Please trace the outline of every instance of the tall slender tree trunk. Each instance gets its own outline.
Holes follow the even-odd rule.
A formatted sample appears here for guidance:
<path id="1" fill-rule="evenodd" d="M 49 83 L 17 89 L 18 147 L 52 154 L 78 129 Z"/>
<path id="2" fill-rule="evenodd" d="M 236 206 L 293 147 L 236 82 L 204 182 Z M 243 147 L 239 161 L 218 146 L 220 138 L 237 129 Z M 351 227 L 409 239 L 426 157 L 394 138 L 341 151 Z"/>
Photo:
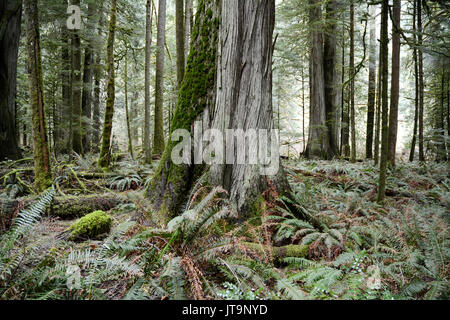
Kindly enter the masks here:
<path id="1" fill-rule="evenodd" d="M 345 121 L 345 93 L 346 89 L 344 85 L 342 85 L 341 88 L 341 124 L 340 147 L 340 156 L 344 155 L 344 148 L 347 143 L 348 145 L 348 136 L 347 131 L 348 125 L 348 121 Z M 342 84 L 346 83 L 345 82 L 345 70 L 346 72 L 345 63 L 345 26 L 343 26 L 342 29 L 342 65 L 342 75 L 341 73 L 342 79 Z"/>
<path id="2" fill-rule="evenodd" d="M 424 86 L 423 63 L 423 51 L 422 47 L 423 43 L 422 24 L 422 0 L 417 0 L 417 8 L 418 46 L 418 56 L 419 78 L 419 161 L 423 162 L 425 161 L 424 146 Z"/>
<path id="3" fill-rule="evenodd" d="M 315 28 L 310 31 L 311 46 L 310 49 L 310 124 L 309 129 L 308 142 L 305 154 L 307 158 L 318 158 L 329 159 L 332 157 L 332 153 L 326 120 L 325 93 L 325 86 L 323 64 L 323 37 L 321 31 Z M 316 26 L 322 19 L 322 12 L 319 0 L 309 0 L 309 23 Z"/>
<path id="4" fill-rule="evenodd" d="M 376 35 L 375 12 L 374 7 L 370 6 L 369 12 L 370 18 L 370 32 L 369 55 L 369 68 L 368 91 L 368 97 L 367 124 L 366 151 L 366 159 L 373 159 L 373 144 L 374 132 L 375 110 L 376 83 Z"/>
<path id="5" fill-rule="evenodd" d="M 145 155 L 145 163 L 151 163 L 152 159 L 151 160 L 150 135 L 150 79 L 151 57 L 152 28 L 152 0 L 147 0 L 146 7 L 146 34 L 145 57 L 145 109 L 144 132 L 143 147 Z"/>
<path id="6" fill-rule="evenodd" d="M 415 91 L 415 96 L 414 100 L 415 108 L 414 121 L 413 136 L 411 144 L 411 147 L 409 159 L 410 162 L 414 161 L 415 152 L 416 148 L 417 136 L 418 123 L 419 101 L 419 91 L 418 68 L 418 55 L 417 57 L 418 52 L 415 46 L 413 50 L 414 69 Z M 417 13 L 417 0 L 413 0 L 413 35 L 414 43 L 417 43 L 416 27 Z"/>
<path id="7" fill-rule="evenodd" d="M 87 32 L 87 42 L 85 50 L 84 59 L 83 80 L 82 103 L 82 118 L 81 122 L 82 128 L 82 144 L 84 152 L 89 152 L 91 148 L 92 122 L 92 97 L 94 65 L 94 52 L 93 54 L 94 46 L 94 40 L 90 32 Z M 95 28 L 94 18 L 97 12 L 98 3 L 88 3 L 88 21 L 87 25 L 90 30 Z"/>
<path id="8" fill-rule="evenodd" d="M 62 64 L 61 77 L 61 94 L 62 98 L 61 113 L 61 126 L 63 126 L 64 135 L 67 140 L 61 141 L 60 151 L 68 153 L 71 153 L 72 149 L 72 133 L 71 129 L 72 119 L 72 107 L 71 103 L 72 87 L 72 82 L 71 78 L 72 74 L 72 65 L 71 44 L 70 35 L 64 20 L 64 22 L 61 27 L 61 60 Z M 62 0 L 63 4 L 67 6 L 67 0 Z"/>
<path id="9" fill-rule="evenodd" d="M 356 161 L 356 136 L 355 113 L 355 76 L 354 53 L 354 1 L 352 0 L 350 2 L 350 60 L 349 71 L 351 79 L 350 84 L 350 116 L 351 138 L 351 161 L 354 162 Z"/>
<path id="10" fill-rule="evenodd" d="M 134 154 L 133 149 L 131 132 L 130 119 L 128 101 L 128 53 L 126 49 L 125 53 L 125 57 L 124 76 L 124 83 L 125 101 L 126 121 L 127 130 L 128 142 L 128 152 L 129 152 L 132 159 L 134 159 Z"/>
<path id="11" fill-rule="evenodd" d="M 437 153 L 436 162 L 443 162 L 447 161 L 446 139 L 445 120 L 444 101 L 445 103 L 445 83 L 446 73 L 445 66 L 443 63 L 442 68 L 441 78 L 440 95 L 440 101 L 439 112 L 437 118 L 437 126 L 438 138 Z"/>
<path id="12" fill-rule="evenodd" d="M 107 97 L 103 130 L 102 137 L 102 141 L 100 153 L 98 161 L 98 165 L 103 168 L 109 167 L 111 159 L 111 145 L 112 123 L 114 113 L 115 91 L 114 46 L 116 23 L 116 0 L 110 0 L 111 2 L 109 29 L 107 44 L 107 56 L 106 60 L 107 64 L 108 81 L 107 86 Z"/>
<path id="13" fill-rule="evenodd" d="M 72 147 L 73 151 L 79 154 L 83 154 L 82 135 L 82 125 L 81 121 L 82 117 L 82 73 L 81 64 L 82 60 L 81 45 L 81 41 L 79 31 L 75 29 L 72 34 L 73 62 L 73 76 L 72 99 L 72 116 L 73 120 L 72 137 Z M 74 0 L 72 4 L 80 6 L 80 0 Z"/>
<path id="14" fill-rule="evenodd" d="M 395 167 L 396 148 L 397 142 L 398 112 L 400 83 L 400 34 L 401 4 L 400 0 L 393 0 L 393 24 L 392 28 L 393 32 L 392 39 L 392 63 L 390 104 L 389 121 L 388 151 L 388 164 Z"/>
<path id="15" fill-rule="evenodd" d="M 302 142 L 303 148 L 302 153 L 305 153 L 306 147 L 306 143 L 305 124 L 305 84 L 304 73 L 303 60 L 302 63 L 301 69 L 302 89 L 302 134 L 303 144 Z"/>
<path id="16" fill-rule="evenodd" d="M 20 159 L 22 155 L 18 143 L 18 138 L 16 126 L 16 91 L 17 65 L 19 42 L 21 30 L 22 0 L 0 0 L 0 146 L 0 160 L 9 159 L 13 160 Z"/>
<path id="17" fill-rule="evenodd" d="M 26 28 L 27 34 L 27 49 L 29 78 L 30 100 L 32 115 L 33 139 L 34 168 L 35 176 L 35 186 L 37 190 L 42 191 L 52 185 L 52 173 L 46 123 L 43 90 L 44 91 L 43 83 L 40 44 L 40 38 L 37 1 L 31 0 L 24 0 Z"/>
<path id="18" fill-rule="evenodd" d="M 100 46 L 97 42 L 94 49 L 95 62 L 93 75 L 94 77 L 93 101 L 92 120 L 92 141 L 91 150 L 95 153 L 100 152 L 100 138 L 101 130 L 100 107 L 100 85 L 103 73 L 103 70 Z M 101 0 L 98 6 L 98 16 L 99 14 L 97 30 L 98 38 L 101 38 L 103 29 L 103 8 L 104 2 Z"/>
<path id="19" fill-rule="evenodd" d="M 337 0 L 332 0 L 327 2 L 326 7 L 326 13 L 327 27 L 324 36 L 324 70 L 325 92 L 325 104 L 330 150 L 329 158 L 336 156 L 339 153 L 338 130 L 339 123 L 338 102 L 336 98 L 338 95 L 338 82 L 339 82 L 336 64 L 337 57 L 336 50 L 336 33 L 337 29 L 336 22 Z"/>
<path id="20" fill-rule="evenodd" d="M 153 143 L 153 154 L 157 156 L 161 155 L 164 150 L 165 143 L 164 138 L 164 121 L 163 116 L 164 94 L 164 68 L 165 52 L 164 48 L 165 42 L 166 16 L 166 0 L 159 0 L 158 16 L 157 39 L 156 75 L 155 88 L 155 115 Z"/>
<path id="21" fill-rule="evenodd" d="M 185 42 L 184 19 L 184 0 L 176 0 L 176 41 L 177 63 L 177 89 L 179 90 L 181 86 L 183 80 L 185 68 L 185 47 L 184 40 Z"/>
<path id="22" fill-rule="evenodd" d="M 381 120 L 381 102 L 382 80 L 382 62 L 383 64 L 382 57 L 381 47 L 380 45 L 379 54 L 379 59 L 377 87 L 376 108 L 376 124 L 375 129 L 374 152 L 374 161 L 375 165 L 379 165 L 380 143 Z"/>
<path id="23" fill-rule="evenodd" d="M 184 34 L 185 58 L 185 62 L 186 64 L 190 48 L 191 34 L 192 25 L 191 21 L 192 17 L 192 1 L 194 0 L 185 0 L 185 13 Z"/>
<path id="24" fill-rule="evenodd" d="M 380 62 L 382 65 L 382 70 L 381 77 L 382 81 L 381 86 L 382 89 L 381 94 L 382 107 L 381 140 L 380 169 L 378 188 L 378 202 L 383 202 L 385 195 L 386 180 L 388 153 L 388 113 L 389 109 L 388 100 L 388 45 L 389 41 L 388 36 L 388 12 L 389 0 L 382 0 L 381 27 L 381 34 L 380 38 L 381 46 L 381 58 Z"/>

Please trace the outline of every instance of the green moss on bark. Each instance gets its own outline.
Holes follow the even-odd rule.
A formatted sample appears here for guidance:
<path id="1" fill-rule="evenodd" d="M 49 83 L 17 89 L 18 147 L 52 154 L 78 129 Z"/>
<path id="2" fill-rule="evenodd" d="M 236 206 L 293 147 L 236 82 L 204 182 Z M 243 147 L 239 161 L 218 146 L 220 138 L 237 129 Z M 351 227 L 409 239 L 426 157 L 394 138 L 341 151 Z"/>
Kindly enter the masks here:
<path id="1" fill-rule="evenodd" d="M 203 0 L 199 2 L 192 38 L 192 43 L 188 59 L 184 79 L 179 92 L 176 108 L 172 122 L 170 135 L 177 129 L 185 129 L 191 132 L 191 127 L 194 121 L 201 119 L 203 112 L 214 104 L 218 36 L 219 20 L 217 0 Z M 181 205 L 186 198 L 192 184 L 203 172 L 204 166 L 191 167 L 186 165 L 174 165 L 171 160 L 172 149 L 179 142 L 173 142 L 169 139 L 149 189 L 149 193 L 155 209 L 159 212 L 158 216 L 165 221 L 176 215 Z"/>
<path id="2" fill-rule="evenodd" d="M 111 159 L 110 148 L 111 148 L 111 144 L 112 122 L 114 114 L 115 90 L 114 54 L 114 46 L 116 23 L 116 0 L 111 0 L 111 5 L 109 31 L 107 45 L 108 78 L 107 91 L 107 98 L 105 112 L 105 117 L 102 138 L 102 142 L 100 154 L 98 161 L 98 165 L 103 168 L 109 167 Z"/>

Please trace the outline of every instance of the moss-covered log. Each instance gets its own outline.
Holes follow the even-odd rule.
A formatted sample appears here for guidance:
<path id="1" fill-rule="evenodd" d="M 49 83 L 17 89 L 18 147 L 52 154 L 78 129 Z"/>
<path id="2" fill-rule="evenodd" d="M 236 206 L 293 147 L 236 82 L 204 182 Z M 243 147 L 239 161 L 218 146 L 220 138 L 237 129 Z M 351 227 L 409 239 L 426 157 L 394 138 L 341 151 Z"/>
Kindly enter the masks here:
<path id="1" fill-rule="evenodd" d="M 55 197 L 49 211 L 50 215 L 60 217 L 66 219 L 71 219 L 84 216 L 94 211 L 100 210 L 107 211 L 126 201 L 127 197 L 110 193 L 112 194 L 80 196 L 60 197 Z"/>
<path id="2" fill-rule="evenodd" d="M 48 214 L 66 219 L 72 219 L 84 216 L 94 211 L 99 210 L 107 211 L 110 210 L 118 205 L 127 201 L 127 197 L 123 195 L 111 193 L 107 193 L 101 195 L 97 194 L 93 195 L 73 196 L 63 197 L 55 197 L 52 202 L 52 204 L 48 210 Z M 32 197 L 22 198 L 11 200 L 0 199 L 0 231 L 9 228 L 14 217 L 18 212 L 36 200 L 36 196 Z"/>

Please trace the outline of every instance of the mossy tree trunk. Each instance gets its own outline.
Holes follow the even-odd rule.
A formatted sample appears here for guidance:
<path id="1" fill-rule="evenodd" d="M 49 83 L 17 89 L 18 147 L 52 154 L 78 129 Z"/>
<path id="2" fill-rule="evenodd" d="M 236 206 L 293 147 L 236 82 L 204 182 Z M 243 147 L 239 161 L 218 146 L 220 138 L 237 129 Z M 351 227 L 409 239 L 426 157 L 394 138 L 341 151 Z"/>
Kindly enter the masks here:
<path id="1" fill-rule="evenodd" d="M 81 40 L 79 30 L 75 29 L 72 33 L 73 66 L 72 99 L 72 117 L 73 121 L 72 134 L 72 150 L 79 154 L 83 154 L 82 135 L 82 125 L 81 121 L 82 117 L 82 73 L 81 64 L 82 60 L 81 45 Z M 80 6 L 80 0 L 74 0 L 72 4 Z"/>
<path id="2" fill-rule="evenodd" d="M 21 158 L 21 152 L 18 143 L 17 137 L 15 108 L 16 94 L 17 65 L 19 42 L 21 30 L 22 0 L 2 0 L 0 3 L 0 146 L 0 160 L 9 159 L 16 160 Z"/>
<path id="3" fill-rule="evenodd" d="M 175 165 L 171 159 L 172 149 L 179 143 L 171 139 L 172 132 L 177 129 L 184 129 L 191 132 L 193 123 L 197 120 L 202 120 L 205 109 L 214 110 L 218 31 L 220 18 L 219 13 L 219 0 L 201 0 L 198 5 L 192 36 L 191 49 L 188 58 L 183 82 L 178 95 L 177 105 L 173 117 L 168 142 L 154 175 L 148 192 L 155 210 L 160 212 L 159 216 L 164 220 L 178 214 L 187 199 L 189 191 L 193 186 L 203 170 L 204 165 Z"/>
<path id="4" fill-rule="evenodd" d="M 367 125 L 366 148 L 366 159 L 373 159 L 373 146 L 374 132 L 375 110 L 376 82 L 376 32 L 375 13 L 374 6 L 370 6 L 369 10 L 370 28 L 369 53 L 369 65 L 368 88 L 367 118 Z"/>
<path id="5" fill-rule="evenodd" d="M 116 0 L 111 0 L 110 5 L 110 15 L 109 30 L 107 44 L 107 59 L 106 57 L 108 78 L 107 85 L 107 97 L 103 130 L 102 137 L 102 141 L 100 153 L 98 161 L 98 166 L 105 168 L 109 167 L 111 158 L 111 145 L 112 123 L 114 114 L 115 92 L 114 46 L 116 23 Z"/>
<path id="6" fill-rule="evenodd" d="M 381 101 L 382 105 L 381 114 L 381 142 L 380 165 L 380 170 L 378 188 L 378 202 L 383 202 L 385 195 L 387 167 L 388 153 L 388 110 L 389 106 L 388 101 L 388 45 L 389 41 L 388 36 L 388 14 L 389 0 L 382 0 L 381 25 L 381 34 L 380 38 L 381 46 L 381 59 L 382 63 L 381 78 L 382 79 L 381 86 Z"/>
<path id="7" fill-rule="evenodd" d="M 388 150 L 388 162 L 390 166 L 395 166 L 396 148 L 397 143 L 398 117 L 399 98 L 400 88 L 400 33 L 401 11 L 401 4 L 400 0 L 393 0 L 392 21 L 392 54 L 391 91 L 390 100 L 389 123 Z"/>
<path id="8" fill-rule="evenodd" d="M 145 163 L 151 163 L 150 132 L 150 79 L 151 57 L 152 28 L 152 0 L 147 0 L 146 5 L 146 32 L 145 55 L 145 112 L 143 145 L 143 149 L 145 154 Z"/>
<path id="9" fill-rule="evenodd" d="M 164 150 L 164 121 L 163 117 L 164 95 L 164 71 L 165 49 L 166 15 L 166 0 L 159 0 L 157 32 L 157 47 L 156 64 L 155 97 L 155 112 L 153 144 L 153 155 L 161 155 Z"/>
<path id="10" fill-rule="evenodd" d="M 35 186 L 37 190 L 42 191 L 52 184 L 52 173 L 49 148 L 44 103 L 42 70 L 40 44 L 40 39 L 37 2 L 33 0 L 24 0 L 27 37 L 27 49 L 29 76 L 30 102 L 32 113 L 33 141 L 34 164 L 35 178 Z"/>

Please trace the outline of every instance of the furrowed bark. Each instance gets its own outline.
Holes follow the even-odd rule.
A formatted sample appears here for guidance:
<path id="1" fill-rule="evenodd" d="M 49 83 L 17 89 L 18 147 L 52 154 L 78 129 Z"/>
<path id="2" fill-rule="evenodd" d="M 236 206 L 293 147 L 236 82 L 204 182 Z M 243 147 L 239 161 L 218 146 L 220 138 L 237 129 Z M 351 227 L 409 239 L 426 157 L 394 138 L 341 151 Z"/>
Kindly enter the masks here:
<path id="1" fill-rule="evenodd" d="M 242 129 L 245 133 L 250 129 L 267 129 L 269 138 L 274 129 L 272 103 L 272 61 L 273 47 L 272 38 L 275 19 L 275 5 L 273 0 L 261 1 L 251 0 L 245 1 L 229 0 L 222 2 L 222 22 L 219 35 L 219 52 L 217 84 L 217 96 L 212 128 L 221 132 L 224 137 L 227 129 Z M 210 167 L 209 180 L 214 185 L 219 185 L 229 192 L 229 197 L 235 204 L 241 219 L 248 217 L 257 206 L 262 192 L 272 187 L 282 194 L 288 191 L 289 187 L 281 163 L 276 173 L 269 175 L 261 175 L 260 170 L 263 164 L 239 164 L 236 143 L 231 157 L 234 164 L 214 164 Z M 248 144 L 248 154 L 257 153 L 257 146 Z M 323 66 L 323 60 L 321 55 L 314 63 L 318 66 Z M 322 95 L 323 115 L 323 123 L 325 123 L 324 94 Z M 276 150 L 272 150 L 279 158 L 277 145 Z M 268 145 L 277 141 L 269 140 Z M 323 90 L 323 71 L 321 84 Z M 231 146 L 227 145 L 227 153 Z"/>

